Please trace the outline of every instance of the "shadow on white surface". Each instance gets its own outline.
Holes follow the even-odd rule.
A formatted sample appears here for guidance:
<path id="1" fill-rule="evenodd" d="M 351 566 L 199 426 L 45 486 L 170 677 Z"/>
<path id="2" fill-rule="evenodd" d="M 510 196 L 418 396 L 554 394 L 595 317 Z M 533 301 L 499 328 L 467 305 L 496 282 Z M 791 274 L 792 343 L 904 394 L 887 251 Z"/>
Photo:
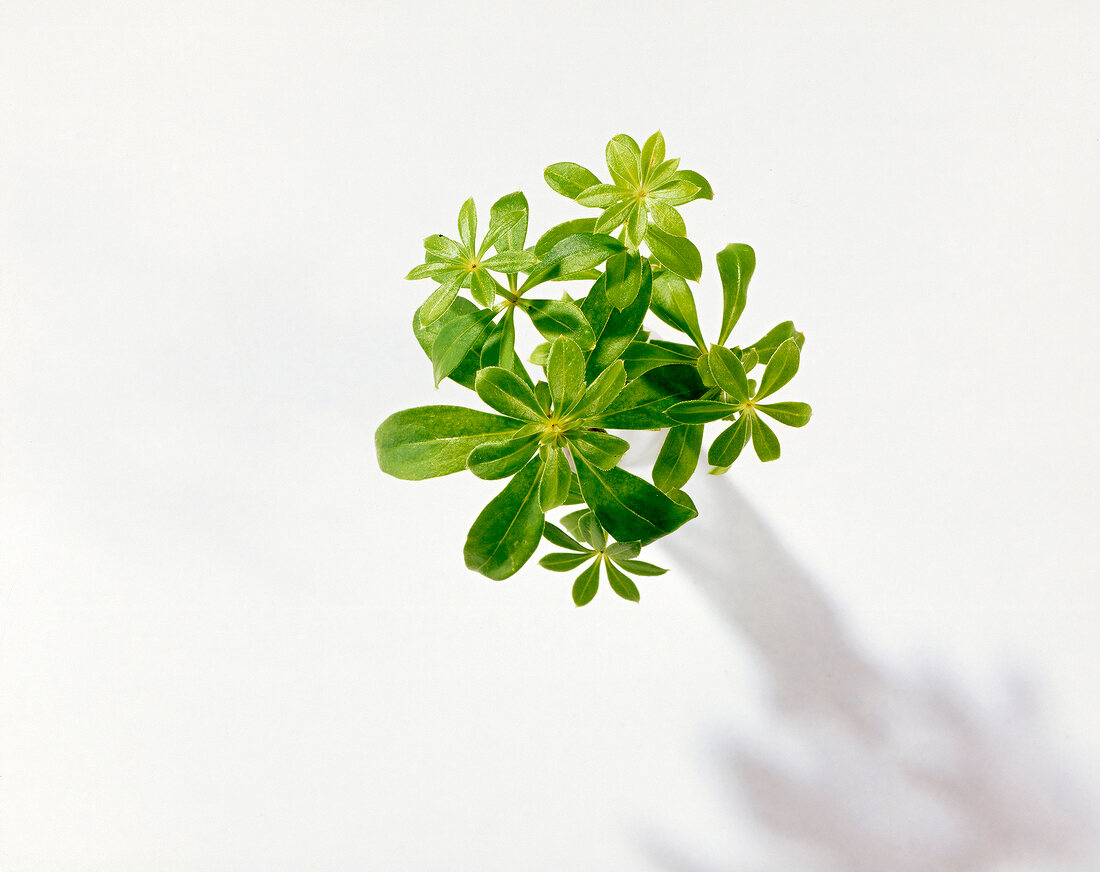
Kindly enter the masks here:
<path id="1" fill-rule="evenodd" d="M 711 479 L 699 487 L 717 503 L 702 513 L 691 536 L 671 537 L 665 548 L 692 578 L 732 631 L 750 644 L 770 683 L 773 732 L 765 739 L 726 740 L 715 751 L 715 767 L 734 792 L 735 815 L 748 815 L 788 861 L 776 866 L 747 867 L 745 858 L 702 859 L 671 835 L 650 842 L 652 859 L 671 872 L 715 872 L 719 869 L 784 868 L 846 872 L 1011 872 L 1097 868 L 1096 819 L 1093 803 L 1040 717 L 1034 694 L 1024 679 L 1007 678 L 1001 703 L 991 706 L 970 699 L 944 673 L 916 678 L 892 673 L 870 662 L 808 573 L 796 562 L 743 497 L 727 481 Z"/>

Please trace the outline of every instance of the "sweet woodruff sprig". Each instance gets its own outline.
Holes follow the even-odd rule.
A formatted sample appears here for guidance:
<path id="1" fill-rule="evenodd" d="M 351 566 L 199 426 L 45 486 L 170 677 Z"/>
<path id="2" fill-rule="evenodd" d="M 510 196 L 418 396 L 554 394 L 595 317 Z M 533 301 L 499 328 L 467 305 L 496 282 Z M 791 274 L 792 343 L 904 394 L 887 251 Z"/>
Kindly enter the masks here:
<path id="1" fill-rule="evenodd" d="M 436 283 L 413 317 L 413 333 L 430 360 L 436 385 L 447 377 L 473 391 L 492 412 L 458 406 L 423 406 L 394 413 L 375 432 L 380 468 L 401 479 L 419 480 L 468 470 L 481 479 L 508 481 L 473 522 L 464 547 L 465 565 L 494 580 L 510 577 L 533 556 L 543 538 L 566 551 L 543 556 L 540 566 L 566 572 L 588 564 L 573 584 L 573 602 L 583 606 L 597 593 L 602 566 L 610 587 L 623 598 L 637 601 L 641 595 L 631 576 L 654 576 L 666 571 L 637 558 L 642 547 L 674 531 L 698 514 L 684 488 L 697 468 L 707 422 L 728 422 L 707 451 L 713 473 L 727 472 L 750 440 L 761 461 L 779 458 L 778 438 L 762 416 L 796 428 L 809 422 L 810 406 L 794 402 L 765 402 L 797 373 L 803 337 L 788 320 L 748 346 L 727 344 L 744 308 L 756 259 L 750 246 L 732 243 L 716 256 L 724 306 L 716 343 L 705 343 L 689 281 L 701 279 L 701 258 L 676 207 L 713 196 L 708 181 L 665 157 L 665 141 L 658 131 L 641 146 L 624 133 L 612 138 L 605 152 L 611 184 L 572 162 L 548 166 L 543 176 L 554 190 L 601 213 L 557 224 L 527 247 L 529 207 L 522 192 L 509 193 L 492 205 L 486 235 L 477 240 L 477 211 L 471 197 L 459 210 L 458 240 L 437 233 L 424 239 L 425 259 L 407 277 Z M 619 465 L 630 443 L 616 432 L 663 429 L 666 435 L 649 482 Z M 517 311 L 547 340 L 530 353 L 534 376 L 515 349 Z M 584 283 L 583 297 L 529 295 L 551 282 Z M 686 343 L 653 338 L 644 324 L 649 313 L 690 340 Z M 547 520 L 548 513 L 579 504 L 559 520 L 565 531 Z M 749 374 L 763 365 L 758 385 Z"/>

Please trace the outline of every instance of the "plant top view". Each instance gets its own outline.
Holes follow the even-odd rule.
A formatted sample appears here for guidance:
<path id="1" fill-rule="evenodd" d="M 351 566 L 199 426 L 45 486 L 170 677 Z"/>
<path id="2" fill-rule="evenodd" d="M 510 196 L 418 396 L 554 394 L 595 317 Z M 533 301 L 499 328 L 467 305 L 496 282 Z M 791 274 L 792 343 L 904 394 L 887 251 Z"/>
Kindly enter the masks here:
<path id="1" fill-rule="evenodd" d="M 481 479 L 507 479 L 507 483 L 474 520 L 464 547 L 465 566 L 495 580 L 510 577 L 534 555 L 542 539 L 559 549 L 538 561 L 549 571 L 570 572 L 584 566 L 571 588 L 574 602 L 583 606 L 596 595 L 602 572 L 613 592 L 635 602 L 641 597 L 633 577 L 659 575 L 666 571 L 638 558 L 642 547 L 678 529 L 698 514 L 685 488 L 697 468 L 707 422 L 724 422 L 706 451 L 712 474 L 726 473 L 750 442 L 762 462 L 780 457 L 779 439 L 767 419 L 796 428 L 808 423 L 812 410 L 805 402 L 769 401 L 798 371 L 803 335 L 787 320 L 753 343 L 728 344 L 743 311 L 755 265 L 754 249 L 738 242 L 716 254 L 723 314 L 713 343 L 705 341 L 691 287 L 703 275 L 700 251 L 688 238 L 680 207 L 714 195 L 706 178 L 666 158 L 664 137 L 657 131 L 642 144 L 621 133 L 605 146 L 609 183 L 574 162 L 547 166 L 543 177 L 554 191 L 593 211 L 553 227 L 528 246 L 529 207 L 523 192 L 508 193 L 491 206 L 485 235 L 478 237 L 478 217 L 472 197 L 459 209 L 457 239 L 438 233 L 424 239 L 425 258 L 406 276 L 436 285 L 413 317 L 413 333 L 430 360 L 436 386 L 447 377 L 474 392 L 491 411 L 449 405 L 421 406 L 394 413 L 379 426 L 375 438 L 380 469 L 403 480 L 420 480 L 468 470 Z M 611 431 L 666 431 L 649 481 L 619 466 L 630 442 Z M 544 340 L 523 361 L 515 346 L 517 318 L 528 318 Z M 645 326 L 650 313 L 687 341 L 657 340 Z M 561 508 L 565 512 L 555 525 L 546 515 Z"/>

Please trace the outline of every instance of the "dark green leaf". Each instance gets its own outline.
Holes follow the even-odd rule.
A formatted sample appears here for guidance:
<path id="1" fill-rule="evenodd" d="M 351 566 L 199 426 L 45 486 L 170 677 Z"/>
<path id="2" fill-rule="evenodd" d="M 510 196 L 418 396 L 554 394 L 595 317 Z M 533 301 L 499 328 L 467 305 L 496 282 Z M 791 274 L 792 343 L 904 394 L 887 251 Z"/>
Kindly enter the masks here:
<path id="1" fill-rule="evenodd" d="M 624 351 L 621 358 L 625 366 L 628 378 L 634 379 L 651 370 L 660 367 L 672 365 L 694 365 L 697 355 L 672 350 L 666 347 L 644 342 L 632 342 Z"/>
<path id="2" fill-rule="evenodd" d="M 697 281 L 700 277 L 702 268 L 701 255 L 693 243 L 685 237 L 671 235 L 651 224 L 647 231 L 645 239 L 656 259 L 669 270 L 688 279 Z"/>
<path id="3" fill-rule="evenodd" d="M 546 522 L 544 527 L 543 534 L 544 538 L 553 544 L 570 550 L 589 554 L 591 550 L 582 545 L 567 533 L 563 530 L 550 522 Z"/>
<path id="4" fill-rule="evenodd" d="M 605 471 L 597 468 L 582 457 L 575 457 L 581 488 L 587 502 L 603 527 L 619 541 L 635 541 L 645 544 L 671 532 L 693 517 L 693 513 L 676 503 L 650 483 L 618 467 Z"/>
<path id="5" fill-rule="evenodd" d="M 537 458 L 530 461 L 480 513 L 470 530 L 464 549 L 465 566 L 493 579 L 504 579 L 515 573 L 533 554 L 541 540 L 544 517 L 538 502 L 538 489 L 541 461 Z"/>
<path id="6" fill-rule="evenodd" d="M 792 338 L 784 341 L 770 358 L 760 382 L 760 386 L 754 399 L 759 400 L 766 398 L 787 384 L 797 372 L 799 367 L 800 353 L 798 343 Z"/>
<path id="7" fill-rule="evenodd" d="M 676 426 L 669 429 L 653 469 L 652 479 L 656 487 L 666 493 L 670 490 L 682 488 L 691 478 L 697 466 L 700 453 L 704 429 L 702 424 Z"/>
<path id="8" fill-rule="evenodd" d="M 404 480 L 421 480 L 465 470 L 467 458 L 471 451 L 483 443 L 500 441 L 509 438 L 523 423 L 515 419 L 456 406 L 427 406 L 404 410 L 391 415 L 380 425 L 374 436 L 379 465 L 383 472 Z"/>
<path id="9" fill-rule="evenodd" d="M 569 442 L 572 451 L 581 453 L 588 461 L 601 470 L 607 470 L 617 465 L 630 446 L 626 440 L 611 434 L 596 431 L 584 430 L 572 435 Z"/>
<path id="10" fill-rule="evenodd" d="M 548 448 L 544 447 L 545 457 L 543 461 L 543 469 L 539 489 L 539 503 L 542 510 L 547 512 L 564 504 L 568 497 L 572 472 L 563 451 L 559 448 Z"/>
<path id="11" fill-rule="evenodd" d="M 686 281 L 679 275 L 667 271 L 663 271 L 653 279 L 652 310 L 662 321 L 688 335 L 700 350 L 705 351 L 707 347 L 703 339 L 693 295 Z"/>
<path id="12" fill-rule="evenodd" d="M 605 547 L 607 543 L 607 539 L 605 530 L 599 522 L 594 512 L 590 511 L 582 515 L 579 522 L 580 528 L 584 539 L 590 543 L 595 549 L 601 549 Z"/>
<path id="13" fill-rule="evenodd" d="M 621 568 L 634 575 L 645 576 L 657 576 L 665 574 L 668 570 L 647 562 L 638 560 L 615 560 Z"/>
<path id="14" fill-rule="evenodd" d="M 514 317 L 514 310 L 508 309 L 503 317 L 491 331 L 484 344 L 480 358 L 480 368 L 499 366 L 510 371 L 533 388 L 533 383 L 521 360 L 514 353 L 515 334 Z"/>
<path id="15" fill-rule="evenodd" d="M 440 330 L 431 347 L 431 356 L 435 385 L 438 386 L 442 379 L 452 374 L 469 353 L 483 341 L 487 326 L 495 315 L 493 311 L 485 309 L 447 320 Z"/>
<path id="16" fill-rule="evenodd" d="M 746 413 L 740 416 L 738 420 L 721 433 L 713 442 L 708 452 L 708 463 L 722 471 L 729 468 L 738 458 L 751 435 L 753 418 L 750 414 Z"/>
<path id="17" fill-rule="evenodd" d="M 757 411 L 765 413 L 780 423 L 793 427 L 803 427 L 809 422 L 812 412 L 811 408 L 808 404 L 799 402 L 783 402 L 772 404 L 755 404 Z"/>
<path id="18" fill-rule="evenodd" d="M 553 340 L 561 336 L 567 336 L 573 340 L 583 349 L 591 349 L 595 341 L 594 333 L 580 307 L 570 301 L 533 299 L 523 301 L 523 305 L 536 329 L 547 339 Z"/>
<path id="19" fill-rule="evenodd" d="M 563 336 L 556 339 L 552 343 L 546 371 L 555 410 L 560 412 L 580 399 L 585 389 L 584 374 L 585 363 L 583 353 L 576 342 Z"/>
<path id="20" fill-rule="evenodd" d="M 609 257 L 624 249 L 622 243 L 607 235 L 584 233 L 578 233 L 564 239 L 553 246 L 543 257 L 540 263 L 520 287 L 521 293 L 543 282 L 593 268 L 601 264 Z"/>
<path id="21" fill-rule="evenodd" d="M 648 262 L 643 259 L 639 290 L 633 302 L 623 310 L 618 310 L 608 298 L 606 289 L 607 283 L 606 275 L 596 282 L 582 304 L 582 310 L 593 328 L 596 340 L 587 362 L 586 380 L 591 383 L 597 375 L 619 358 L 637 334 L 647 312 L 652 293 L 651 271 Z"/>
<path id="22" fill-rule="evenodd" d="M 500 253 L 507 251 L 520 250 L 524 248 L 528 226 L 528 216 L 529 208 L 527 199 L 521 191 L 517 191 L 502 197 L 491 207 L 490 216 L 490 228 L 502 218 L 512 212 L 521 212 L 518 220 L 510 225 L 507 230 L 495 240 L 495 249 Z"/>
<path id="23" fill-rule="evenodd" d="M 610 586 L 619 596 L 629 601 L 636 602 L 640 601 L 640 593 L 634 582 L 622 572 L 609 560 L 605 559 L 604 564 Z"/>
<path id="24" fill-rule="evenodd" d="M 693 518 L 698 516 L 698 511 L 691 497 L 684 491 L 680 489 L 673 489 L 668 492 L 668 497 L 689 512 Z"/>
<path id="25" fill-rule="evenodd" d="M 728 404 L 723 402 L 699 400 L 679 402 L 667 409 L 667 416 L 675 421 L 685 424 L 703 424 L 724 418 L 737 412 L 742 406 Z"/>
<path id="26" fill-rule="evenodd" d="M 665 413 L 668 408 L 678 402 L 699 397 L 705 390 L 693 366 L 666 366 L 648 372 L 628 384 L 615 400 L 599 415 L 592 416 L 589 421 L 590 426 L 612 429 L 632 430 L 637 429 L 661 429 L 673 426 L 675 422 Z"/>
<path id="27" fill-rule="evenodd" d="M 534 253 L 541 258 L 557 244 L 566 238 L 581 233 L 593 233 L 596 221 L 594 217 L 569 220 L 553 227 L 541 236 L 534 246 Z"/>
<path id="28" fill-rule="evenodd" d="M 540 566 L 548 570 L 558 572 L 570 571 L 592 559 L 594 555 L 591 551 L 583 554 L 551 553 L 544 556 L 538 561 Z"/>
<path id="29" fill-rule="evenodd" d="M 804 343 L 804 334 L 796 330 L 792 321 L 785 321 L 770 330 L 764 337 L 749 347 L 756 352 L 761 363 L 767 364 L 776 350 L 785 340 L 793 338 L 800 349 Z"/>
<path id="30" fill-rule="evenodd" d="M 539 437 L 536 433 L 499 442 L 485 443 L 472 450 L 467 459 L 467 466 L 474 475 L 482 479 L 493 480 L 512 476 L 521 470 L 530 460 L 538 449 Z"/>
<path id="31" fill-rule="evenodd" d="M 475 382 L 475 390 L 484 402 L 498 411 L 511 416 L 537 422 L 545 420 L 532 388 L 509 370 L 496 366 L 480 369 Z"/>
<path id="32" fill-rule="evenodd" d="M 544 178 L 548 185 L 556 192 L 571 199 L 575 199 L 585 189 L 600 182 L 595 174 L 577 164 L 568 162 L 562 162 L 547 167 L 544 171 Z"/>
<path id="33" fill-rule="evenodd" d="M 777 436 L 768 424 L 758 417 L 754 416 L 752 423 L 752 431 L 751 435 L 754 449 L 760 460 L 766 462 L 778 459 L 780 455 L 780 444 Z"/>
<path id="34" fill-rule="evenodd" d="M 712 345 L 708 357 L 708 366 L 717 384 L 735 403 L 744 404 L 748 402 L 750 398 L 747 376 L 740 361 L 734 353 L 727 348 L 717 345 Z"/>
<path id="35" fill-rule="evenodd" d="M 620 360 L 615 362 L 601 373 L 588 387 L 581 402 L 575 409 L 570 411 L 578 417 L 584 417 L 598 414 L 608 407 L 620 394 L 626 382 L 626 375 L 624 363 Z"/>
<path id="36" fill-rule="evenodd" d="M 572 597 L 577 608 L 586 605 L 593 599 L 598 589 L 600 564 L 597 560 L 590 565 L 576 579 L 572 589 Z"/>
<path id="37" fill-rule="evenodd" d="M 746 244 L 730 243 L 716 257 L 723 289 L 723 313 L 718 344 L 724 345 L 742 313 L 746 303 L 748 286 L 755 268 L 755 254 L 753 249 Z"/>

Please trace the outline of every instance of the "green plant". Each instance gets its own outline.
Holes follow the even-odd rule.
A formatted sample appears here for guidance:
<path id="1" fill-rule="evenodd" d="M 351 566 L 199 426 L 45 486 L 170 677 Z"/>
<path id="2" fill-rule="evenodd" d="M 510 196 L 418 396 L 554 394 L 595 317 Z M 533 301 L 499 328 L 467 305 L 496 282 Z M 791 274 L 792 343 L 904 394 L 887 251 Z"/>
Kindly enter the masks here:
<path id="1" fill-rule="evenodd" d="M 640 591 L 628 575 L 658 575 L 666 570 L 636 559 L 642 546 L 674 531 L 698 514 L 684 488 L 697 467 L 706 422 L 730 421 L 710 445 L 707 456 L 714 473 L 726 472 L 750 441 L 763 462 L 779 458 L 779 441 L 764 417 L 798 428 L 809 422 L 811 407 L 799 402 L 762 403 L 792 379 L 798 368 L 803 336 L 788 320 L 748 346 L 726 346 L 743 310 L 756 256 L 747 244 L 731 244 L 716 255 L 724 306 L 716 343 L 705 343 L 689 281 L 699 281 L 703 262 L 676 207 L 713 196 L 708 181 L 666 156 L 660 131 L 640 146 L 627 135 L 614 136 L 605 149 L 611 184 L 575 163 L 548 166 L 543 176 L 554 191 L 601 213 L 558 224 L 527 248 L 528 203 L 521 191 L 506 195 L 491 207 L 488 229 L 478 244 L 476 211 L 472 197 L 459 209 L 458 241 L 439 234 L 424 239 L 425 261 L 406 276 L 438 283 L 413 317 L 414 336 L 430 359 L 436 386 L 446 377 L 476 392 L 493 413 L 455 406 L 424 406 L 395 413 L 379 426 L 375 439 L 380 468 L 399 478 L 415 481 L 467 470 L 483 479 L 509 479 L 472 524 L 464 549 L 466 566 L 494 579 L 508 578 L 531 558 L 543 538 L 567 551 L 545 555 L 539 564 L 553 571 L 570 571 L 592 561 L 574 582 L 573 599 L 579 607 L 597 592 L 601 564 L 614 592 L 636 602 Z M 630 443 L 608 431 L 667 430 L 650 483 L 618 466 Z M 537 371 L 534 379 L 515 350 L 517 312 L 528 318 L 545 340 L 528 358 Z M 552 282 L 586 282 L 584 297 L 531 298 L 528 292 Z M 644 325 L 648 312 L 689 339 L 689 343 L 654 339 Z M 569 505 L 584 505 L 560 519 L 566 531 L 545 520 L 547 512 Z M 758 383 L 748 375 L 758 366 L 764 367 Z"/>

